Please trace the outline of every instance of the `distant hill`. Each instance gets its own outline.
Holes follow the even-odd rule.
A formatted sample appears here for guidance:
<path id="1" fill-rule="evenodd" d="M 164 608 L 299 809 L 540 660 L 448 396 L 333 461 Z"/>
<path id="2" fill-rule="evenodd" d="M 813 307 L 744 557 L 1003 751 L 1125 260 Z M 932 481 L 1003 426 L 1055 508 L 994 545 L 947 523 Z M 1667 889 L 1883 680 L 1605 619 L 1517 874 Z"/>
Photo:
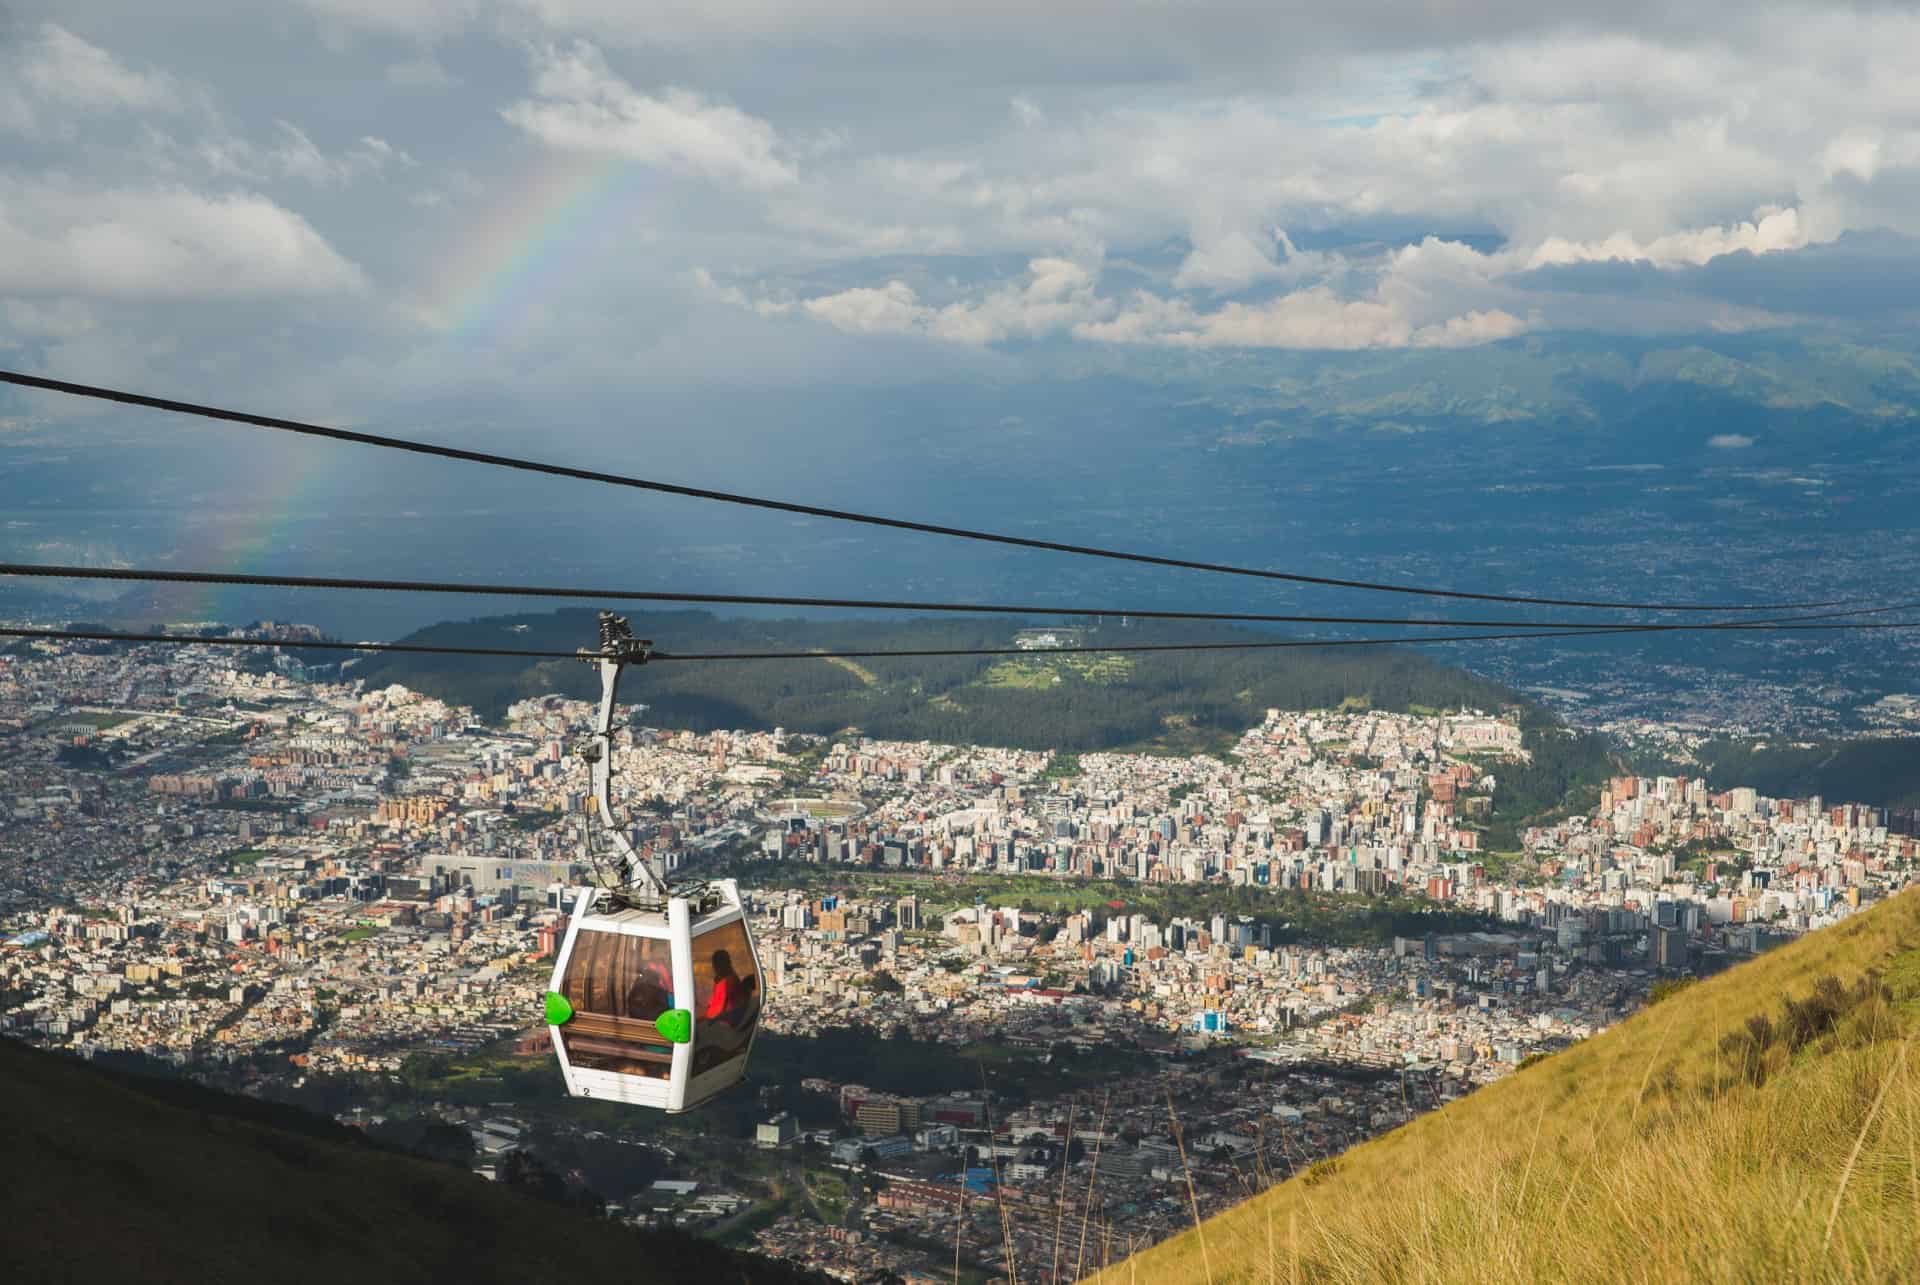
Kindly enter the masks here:
<path id="1" fill-rule="evenodd" d="M 1752 741 L 1710 743 L 1699 753 L 1710 783 L 1716 790 L 1748 785 L 1772 797 L 1806 798 L 1817 795 L 1833 803 L 1862 802 L 1884 807 L 1920 807 L 1920 737 L 1879 737 L 1839 741 L 1822 741 L 1801 745 L 1773 740 L 1760 749 Z"/>
<path id="2" fill-rule="evenodd" d="M 200 1285 L 268 1281 L 281 1285 L 373 1285 L 377 1282 L 699 1282 L 703 1285 L 825 1285 L 818 1274 L 677 1233 L 639 1233 L 486 1181 L 457 1168 L 383 1149 L 322 1117 L 177 1081 L 112 1072 L 0 1038 L 0 1171 L 6 1175 L 4 1218 L 0 1218 L 0 1278 L 10 1282 L 179 1282 Z"/>
<path id="3" fill-rule="evenodd" d="M 1910 890 L 1879 907 L 1671 995 L 1612 1029 L 1304 1173 L 1106 1272 L 1102 1282 L 1354 1281 L 1727 1280 L 1920 1280 L 1920 1059 L 1911 1048 L 1920 1029 L 1920 890 Z"/>
<path id="4" fill-rule="evenodd" d="M 1911 422 L 1920 399 L 1920 362 L 1910 341 L 1895 335 L 1860 344 L 1838 337 L 1772 330 L 1731 334 L 1639 338 L 1578 332 L 1541 333 L 1466 350 L 1413 350 L 1330 353 L 1265 350 L 1156 350 L 1134 353 L 1074 352 L 1061 358 L 1064 371 L 1085 377 L 1122 374 L 1139 381 L 1196 388 L 1249 418 L 1271 416 L 1270 428 L 1289 433 L 1305 427 L 1371 430 L 1398 425 L 1473 426 L 1509 424 L 1606 425 L 1610 433 L 1684 405 L 1696 416 L 1737 418 L 1751 425 L 1756 414 L 1785 432 L 1807 433 L 1821 426 Z"/>
<path id="5" fill-rule="evenodd" d="M 776 727 L 826 735 L 854 725 L 873 736 L 971 742 L 1032 749 L 1219 748 L 1259 721 L 1266 708 L 1332 708 L 1347 703 L 1399 711 L 1418 706 L 1500 708 L 1524 702 L 1493 683 L 1400 647 L 1115 655 L 1045 655 L 719 663 L 659 663 L 629 677 L 622 698 L 649 706 L 648 721 L 698 730 Z M 934 619 L 823 622 L 725 619 L 702 612 L 634 613 L 635 632 L 653 638 L 662 651 L 699 652 L 1008 647 L 1023 622 Z M 348 672 L 376 686 L 397 682 L 498 719 L 511 702 L 541 694 L 598 695 L 598 679 L 583 664 L 385 653 L 355 664 Z M 570 650 L 594 642 L 595 612 L 564 610 L 437 625 L 406 637 L 406 642 Z M 1277 635 L 1199 625 L 1122 627 L 1110 620 L 1085 634 L 1088 645 L 1278 639 Z"/>

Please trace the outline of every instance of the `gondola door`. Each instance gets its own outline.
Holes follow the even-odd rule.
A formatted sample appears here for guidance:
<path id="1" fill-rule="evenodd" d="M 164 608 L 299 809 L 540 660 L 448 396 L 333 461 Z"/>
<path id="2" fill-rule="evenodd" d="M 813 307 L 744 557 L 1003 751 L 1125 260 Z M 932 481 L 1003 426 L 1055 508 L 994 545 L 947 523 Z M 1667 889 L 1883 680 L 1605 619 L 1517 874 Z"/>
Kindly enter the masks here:
<path id="1" fill-rule="evenodd" d="M 691 994 L 691 970 L 685 966 L 685 948 L 675 948 L 671 909 L 669 915 L 626 909 L 593 914 L 594 890 L 588 890 L 578 902 L 550 984 L 546 1014 L 569 1094 L 677 1111 L 690 1068 L 690 1015 L 676 1008 L 676 998 Z"/>
<path id="2" fill-rule="evenodd" d="M 715 883 L 721 894 L 720 904 L 690 922 L 688 936 L 694 1021 L 690 1074 L 677 1109 L 697 1107 L 745 1077 L 762 1008 L 763 985 L 759 961 L 736 882 L 726 879 Z"/>

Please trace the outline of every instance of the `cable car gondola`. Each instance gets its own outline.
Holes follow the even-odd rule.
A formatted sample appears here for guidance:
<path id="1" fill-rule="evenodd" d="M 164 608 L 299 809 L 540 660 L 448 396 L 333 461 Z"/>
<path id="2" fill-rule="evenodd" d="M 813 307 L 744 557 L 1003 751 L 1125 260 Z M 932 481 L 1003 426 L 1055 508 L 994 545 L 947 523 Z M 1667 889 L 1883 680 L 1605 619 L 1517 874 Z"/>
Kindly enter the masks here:
<path id="1" fill-rule="evenodd" d="M 591 888 L 579 895 L 552 975 L 545 1014 L 569 1093 L 679 1112 L 697 1107 L 744 1077 L 762 1005 L 759 962 L 737 886 L 731 879 L 671 888 L 636 852 L 612 816 L 610 797 L 613 707 L 620 673 L 625 665 L 646 663 L 651 643 L 633 638 L 627 619 L 601 612 L 599 651 L 581 653 L 601 672 L 602 700 L 589 757 L 596 810 L 617 851 L 619 885 Z"/>

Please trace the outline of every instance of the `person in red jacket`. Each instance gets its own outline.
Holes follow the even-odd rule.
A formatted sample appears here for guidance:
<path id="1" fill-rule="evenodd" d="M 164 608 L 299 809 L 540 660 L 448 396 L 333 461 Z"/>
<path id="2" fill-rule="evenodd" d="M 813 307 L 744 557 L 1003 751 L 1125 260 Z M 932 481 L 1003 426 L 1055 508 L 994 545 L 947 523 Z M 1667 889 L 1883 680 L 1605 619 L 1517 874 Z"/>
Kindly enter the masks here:
<path id="1" fill-rule="evenodd" d="M 699 1015 L 701 1021 L 694 1071 L 700 1073 L 744 1052 L 757 1018 L 757 979 L 750 975 L 743 977 L 736 972 L 730 954 L 724 950 L 716 950 L 711 957 L 713 988 Z"/>
<path id="2" fill-rule="evenodd" d="M 741 980 L 735 972 L 729 953 L 723 949 L 713 951 L 711 962 L 714 981 L 708 1001 L 700 1015 L 704 1020 L 719 1020 L 728 1016 L 737 1006 L 741 991 Z"/>

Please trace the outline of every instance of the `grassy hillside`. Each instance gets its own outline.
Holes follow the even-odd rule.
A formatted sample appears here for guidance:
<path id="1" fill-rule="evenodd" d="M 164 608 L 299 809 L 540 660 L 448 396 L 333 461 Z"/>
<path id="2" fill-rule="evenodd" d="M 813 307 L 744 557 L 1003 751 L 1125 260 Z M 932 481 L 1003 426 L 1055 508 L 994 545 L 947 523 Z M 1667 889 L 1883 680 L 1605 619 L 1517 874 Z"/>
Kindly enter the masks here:
<path id="1" fill-rule="evenodd" d="M 637 1233 L 484 1181 L 461 1170 L 380 1148 L 324 1118 L 175 1081 L 112 1073 L 0 1038 L 0 1171 L 6 1174 L 6 1217 L 0 1220 L 0 1279 L 23 1282 L 278 1282 L 284 1285 L 435 1281 L 701 1281 L 710 1285 L 799 1285 L 824 1279 L 782 1263 L 730 1251 L 687 1235 Z"/>
<path id="2" fill-rule="evenodd" d="M 1301 1175 L 1111 1270 L 1102 1281 L 1155 1283 L 1284 1281 L 1793 1280 L 1884 1281 L 1920 1279 L 1920 1057 L 1911 1048 L 1920 1027 L 1920 890 L 1911 890 L 1880 907 L 1671 996 L 1600 1035 Z"/>
<path id="3" fill-rule="evenodd" d="M 1297 650 L 1166 654 L 876 658 L 854 662 L 802 661 L 658 664 L 626 680 L 622 696 L 650 706 L 649 721 L 691 729 L 783 727 L 828 734 L 854 725 L 871 735 L 1073 750 L 1149 747 L 1186 751 L 1229 744 L 1269 708 L 1325 708 L 1349 701 L 1395 711 L 1415 705 L 1501 707 L 1520 699 L 1498 685 L 1400 648 L 1361 651 Z M 666 651 L 1007 648 L 1021 622 L 1005 620 L 780 621 L 719 618 L 704 612 L 634 613 L 634 629 Z M 515 700 L 550 693 L 598 695 L 597 677 L 579 662 L 386 654 L 356 663 L 349 673 L 377 686 L 396 682 L 497 717 Z M 436 625 L 406 638 L 407 642 L 571 650 L 595 641 L 595 613 L 583 609 Z M 1204 626 L 1108 625 L 1086 635 L 1091 645 L 1274 639 L 1276 635 Z"/>

